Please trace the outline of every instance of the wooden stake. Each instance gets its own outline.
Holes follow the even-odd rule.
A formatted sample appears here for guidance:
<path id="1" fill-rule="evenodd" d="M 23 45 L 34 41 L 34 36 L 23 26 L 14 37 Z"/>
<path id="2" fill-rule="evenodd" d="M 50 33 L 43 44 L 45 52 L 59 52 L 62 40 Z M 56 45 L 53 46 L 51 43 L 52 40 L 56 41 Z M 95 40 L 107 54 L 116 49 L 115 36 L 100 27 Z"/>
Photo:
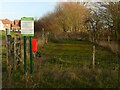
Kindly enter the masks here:
<path id="1" fill-rule="evenodd" d="M 16 35 L 14 38 L 14 63 L 13 61 L 14 65 L 14 69 L 16 70 Z"/>
<path id="2" fill-rule="evenodd" d="M 95 66 L 95 44 L 93 47 L 93 69 Z"/>
<path id="3" fill-rule="evenodd" d="M 6 31 L 6 59 L 7 69 L 8 71 L 8 41 L 7 32 L 7 28 Z"/>
<path id="4" fill-rule="evenodd" d="M 6 49 L 7 47 L 6 53 L 7 53 L 6 58 L 7 70 L 9 65 L 10 64 L 9 61 L 11 55 L 10 50 L 11 52 L 10 47 L 10 35 L 7 35 L 6 38 Z"/>
<path id="5" fill-rule="evenodd" d="M 108 36 L 108 43 L 110 46 L 110 36 Z"/>

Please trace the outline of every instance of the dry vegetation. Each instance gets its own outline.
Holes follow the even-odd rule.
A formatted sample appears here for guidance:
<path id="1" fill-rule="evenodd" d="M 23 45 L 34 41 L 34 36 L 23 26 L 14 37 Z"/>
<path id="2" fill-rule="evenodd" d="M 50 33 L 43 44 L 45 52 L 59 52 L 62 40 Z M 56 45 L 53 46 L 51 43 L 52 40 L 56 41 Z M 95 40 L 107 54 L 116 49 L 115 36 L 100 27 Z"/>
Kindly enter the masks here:
<path id="1" fill-rule="evenodd" d="M 28 62 L 28 70 L 27 75 L 24 75 L 23 72 L 22 68 L 18 68 L 16 72 L 15 70 L 11 75 L 10 79 L 6 78 L 8 77 L 8 75 L 5 68 L 5 61 L 3 61 L 3 87 L 6 88 L 4 87 L 23 88 L 67 88 L 65 87 L 71 88 L 75 87 L 82 88 L 115 88 L 119 87 L 118 68 L 119 67 L 118 64 L 120 58 L 116 57 L 117 56 L 104 48 L 99 46 L 96 47 L 96 62 L 94 70 L 92 67 L 92 43 L 84 41 L 63 41 L 59 42 L 59 41 L 56 43 L 50 43 L 46 44 L 44 50 L 40 49 L 39 52 L 40 52 L 42 57 L 38 57 L 34 58 L 34 71 L 32 75 L 29 74 L 29 59 Z"/>

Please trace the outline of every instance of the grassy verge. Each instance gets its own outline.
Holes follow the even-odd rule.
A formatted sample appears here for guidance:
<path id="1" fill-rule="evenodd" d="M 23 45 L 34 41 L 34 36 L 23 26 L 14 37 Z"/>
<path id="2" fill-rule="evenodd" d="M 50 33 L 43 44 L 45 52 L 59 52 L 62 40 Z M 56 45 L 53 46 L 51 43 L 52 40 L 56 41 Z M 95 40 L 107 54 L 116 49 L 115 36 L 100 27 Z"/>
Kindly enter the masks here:
<path id="1" fill-rule="evenodd" d="M 2 34 L 0 35 L 0 39 L 5 40 L 6 36 L 6 32 L 5 31 L 1 31 Z M 15 35 L 15 32 L 12 31 L 10 32 L 12 37 L 13 36 Z"/>
<path id="2" fill-rule="evenodd" d="M 96 62 L 94 70 L 92 67 L 92 48 L 93 44 L 89 42 L 83 41 L 63 41 L 65 42 L 53 43 L 51 42 L 45 45 L 44 48 L 42 47 L 41 46 L 39 51 L 40 51 L 42 55 L 42 57 L 38 58 L 34 58 L 34 71 L 32 75 L 29 74 L 29 69 L 27 75 L 25 75 L 19 70 L 15 71 L 12 75 L 10 80 L 7 80 L 7 75 L 6 73 L 3 77 L 3 87 L 20 87 L 39 88 L 67 88 L 65 87 L 72 88 L 76 87 L 81 88 L 110 88 L 110 87 L 114 88 L 119 87 L 118 82 L 119 78 L 118 77 L 118 61 L 120 58 L 119 58 L 114 54 L 107 50 L 99 46 L 96 46 Z M 8 84 L 6 84 L 7 81 L 11 82 Z"/>

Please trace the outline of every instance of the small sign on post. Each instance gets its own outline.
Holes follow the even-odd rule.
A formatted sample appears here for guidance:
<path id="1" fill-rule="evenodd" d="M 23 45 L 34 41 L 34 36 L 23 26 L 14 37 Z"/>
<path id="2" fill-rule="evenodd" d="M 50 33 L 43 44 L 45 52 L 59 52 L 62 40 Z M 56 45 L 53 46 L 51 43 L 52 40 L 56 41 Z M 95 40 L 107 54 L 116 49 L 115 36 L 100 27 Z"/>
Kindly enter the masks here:
<path id="1" fill-rule="evenodd" d="M 22 18 L 21 19 L 21 34 L 24 36 L 34 36 L 34 18 L 32 17 L 24 17 Z"/>
<path id="2" fill-rule="evenodd" d="M 30 36 L 30 72 L 32 75 L 33 69 L 32 68 L 33 64 L 32 66 L 33 62 L 32 57 L 32 36 L 34 36 L 34 18 L 32 17 L 24 17 L 22 18 L 21 19 L 21 33 L 23 37 L 24 35 L 24 73 L 26 73 L 26 36 Z"/>

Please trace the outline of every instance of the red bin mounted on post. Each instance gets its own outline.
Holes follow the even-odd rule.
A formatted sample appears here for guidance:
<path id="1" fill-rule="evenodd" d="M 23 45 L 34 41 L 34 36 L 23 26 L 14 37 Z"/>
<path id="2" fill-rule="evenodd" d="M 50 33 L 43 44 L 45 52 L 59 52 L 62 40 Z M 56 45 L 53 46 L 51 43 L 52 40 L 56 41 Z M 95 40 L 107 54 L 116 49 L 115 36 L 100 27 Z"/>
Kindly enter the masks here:
<path id="1" fill-rule="evenodd" d="M 36 38 L 32 38 L 32 52 L 37 52 L 38 50 L 38 39 Z"/>

